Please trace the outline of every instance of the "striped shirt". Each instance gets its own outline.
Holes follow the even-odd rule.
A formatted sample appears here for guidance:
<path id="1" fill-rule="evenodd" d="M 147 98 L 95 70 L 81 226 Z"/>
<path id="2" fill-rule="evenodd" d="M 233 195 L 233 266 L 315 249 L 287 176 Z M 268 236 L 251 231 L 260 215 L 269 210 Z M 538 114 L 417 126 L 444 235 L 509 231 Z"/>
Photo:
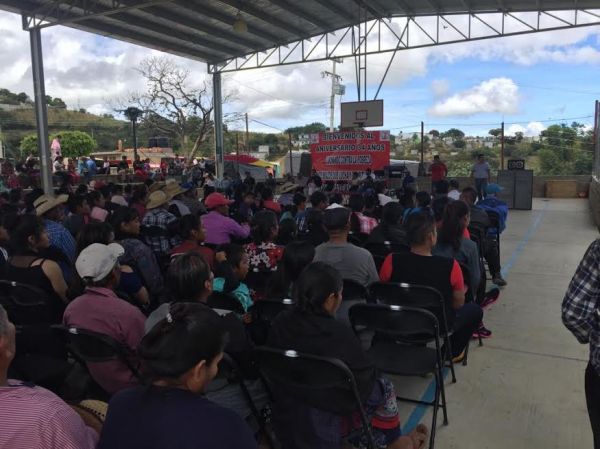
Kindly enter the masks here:
<path id="1" fill-rule="evenodd" d="M 30 386 L 19 381 L 9 380 L 8 385 L 0 387 L 0 421 L 1 425 L 0 438 L 0 449 L 92 449 L 96 447 L 98 436 L 95 431 L 85 425 L 79 415 L 57 396 L 51 392 L 43 388 L 35 386 Z"/>

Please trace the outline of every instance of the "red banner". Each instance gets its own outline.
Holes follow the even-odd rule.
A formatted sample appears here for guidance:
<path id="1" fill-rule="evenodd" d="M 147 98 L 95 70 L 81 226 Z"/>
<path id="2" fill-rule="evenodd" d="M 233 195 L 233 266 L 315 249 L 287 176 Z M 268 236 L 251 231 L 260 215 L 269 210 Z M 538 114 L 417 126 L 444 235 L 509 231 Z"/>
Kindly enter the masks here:
<path id="1" fill-rule="evenodd" d="M 368 167 L 372 170 L 383 170 L 390 162 L 390 131 L 341 131 L 339 132 L 325 132 L 311 135 L 310 147 L 311 151 L 312 167 L 317 171 L 323 180 L 351 180 L 353 172 L 364 172 Z"/>

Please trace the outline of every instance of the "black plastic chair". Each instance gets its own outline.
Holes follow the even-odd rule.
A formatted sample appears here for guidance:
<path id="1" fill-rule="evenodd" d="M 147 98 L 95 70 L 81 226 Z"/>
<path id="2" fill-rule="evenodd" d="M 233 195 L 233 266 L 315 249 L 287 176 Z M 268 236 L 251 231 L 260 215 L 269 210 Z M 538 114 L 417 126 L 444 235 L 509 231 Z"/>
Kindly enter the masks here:
<path id="1" fill-rule="evenodd" d="M 498 255 L 500 256 L 500 216 L 497 212 L 490 210 L 485 210 L 487 214 L 490 221 L 490 227 L 496 230 L 494 238 L 495 243 L 498 251 Z"/>
<path id="2" fill-rule="evenodd" d="M 403 283 L 383 282 L 376 282 L 371 285 L 369 290 L 372 298 L 378 303 L 411 307 L 421 308 L 433 313 L 440 323 L 440 335 L 444 338 L 446 357 L 448 361 L 452 376 L 452 382 L 455 383 L 456 379 L 454 365 L 452 361 L 452 349 L 450 339 L 452 331 L 448 324 L 446 312 L 446 300 L 440 292 L 432 287 L 421 285 Z"/>
<path id="3" fill-rule="evenodd" d="M 365 244 L 365 248 L 374 255 L 386 256 L 390 253 L 395 252 L 409 252 L 411 247 L 401 244 L 397 243 L 393 243 L 389 241 L 385 241 L 381 243 L 372 242 Z"/>
<path id="4" fill-rule="evenodd" d="M 338 415 L 348 415 L 354 412 L 358 412 L 362 427 L 362 431 L 366 437 L 368 448 L 375 449 L 375 444 L 367 416 L 359 395 L 355 378 L 352 372 L 344 362 L 338 359 L 318 356 L 298 352 L 294 350 L 285 350 L 266 347 L 258 347 L 256 353 L 260 370 L 274 396 L 274 405 L 286 407 L 281 403 L 286 402 L 292 406 L 299 404 Z M 289 423 L 291 430 L 296 434 L 288 437 L 292 440 L 286 442 L 283 431 L 280 438 L 283 446 L 287 448 L 300 447 L 295 445 L 306 437 L 307 429 L 300 428 L 294 423 Z M 353 404 L 349 408 L 346 404 Z"/>
<path id="5" fill-rule="evenodd" d="M 487 276 L 486 267 L 486 261 L 484 255 L 486 252 L 486 246 L 488 243 L 488 238 L 486 230 L 483 227 L 479 226 L 470 225 L 468 228 L 471 240 L 477 244 L 479 254 L 480 262 L 482 266 L 482 273 L 484 281 L 491 280 L 491 271 L 489 279 Z M 482 288 L 480 285 L 480 294 L 485 294 L 485 284 Z"/>
<path id="6" fill-rule="evenodd" d="M 259 271 L 257 268 L 248 272 L 244 282 L 249 288 L 257 293 L 259 297 L 264 297 L 266 293 L 266 288 L 268 284 L 270 278 L 273 272 L 271 271 Z"/>
<path id="7" fill-rule="evenodd" d="M 349 324 L 348 312 L 351 306 L 358 303 L 365 303 L 370 301 L 369 292 L 367 288 L 361 284 L 351 279 L 343 279 L 343 285 L 342 302 L 336 313 L 336 317 L 344 323 Z"/>
<path id="8" fill-rule="evenodd" d="M 257 345 L 262 345 L 266 344 L 272 321 L 278 314 L 293 307 L 295 303 L 291 299 L 275 300 L 266 300 L 255 301 L 249 311 L 251 314 L 252 320 L 246 327 L 253 342 Z"/>
<path id="9" fill-rule="evenodd" d="M 79 361 L 85 363 L 89 363 L 113 361 L 117 360 L 123 363 L 131 372 L 133 376 L 139 379 L 140 375 L 137 365 L 134 361 L 134 355 L 131 350 L 124 345 L 118 342 L 109 336 L 104 334 L 84 329 L 57 325 L 52 328 L 59 332 L 62 332 L 67 340 L 67 347 L 70 353 Z"/>
<path id="10" fill-rule="evenodd" d="M 366 353 L 373 359 L 378 370 L 384 373 L 403 376 L 422 376 L 428 374 L 435 374 L 435 392 L 433 401 L 425 401 L 397 396 L 397 400 L 426 405 L 433 406 L 433 413 L 430 440 L 430 449 L 434 448 L 438 409 L 442 407 L 444 418 L 444 426 L 448 423 L 444 381 L 442 369 L 444 365 L 440 345 L 440 328 L 438 320 L 433 313 L 420 308 L 381 304 L 357 304 L 350 309 L 350 319 L 354 330 L 357 335 L 365 332 L 374 333 L 371 346 Z M 435 341 L 435 348 L 430 348 L 422 344 L 428 341 Z"/>
<path id="11" fill-rule="evenodd" d="M 358 232 L 360 233 L 349 232 L 347 240 L 348 242 L 360 247 L 364 246 L 364 245 L 368 238 L 368 234 Z"/>
<path id="12" fill-rule="evenodd" d="M 0 303 L 6 311 L 9 319 L 15 326 L 16 334 L 16 354 L 11 366 L 12 376 L 17 375 L 20 379 L 35 383 L 56 392 L 60 389 L 70 368 L 67 358 L 67 350 L 63 340 L 53 332 L 52 325 L 61 321 L 64 304 L 57 298 L 52 298 L 46 291 L 31 285 L 8 280 L 0 280 Z"/>
<path id="13" fill-rule="evenodd" d="M 253 314 L 254 318 L 265 321 L 270 323 L 279 313 L 292 308 L 295 304 L 292 299 L 285 299 L 281 300 L 266 300 L 256 301 L 250 309 Z"/>
<path id="14" fill-rule="evenodd" d="M 242 371 L 236 362 L 228 353 L 224 352 L 223 357 L 219 363 L 218 368 L 218 372 L 215 378 L 216 379 L 226 380 L 228 384 L 233 384 L 238 385 L 243 396 L 254 418 L 258 424 L 261 431 L 268 439 L 271 447 L 275 447 L 272 441 L 269 433 L 266 428 L 266 424 L 265 420 L 261 415 L 252 398 L 251 394 L 246 386 L 244 377 Z"/>
<path id="15" fill-rule="evenodd" d="M 212 308 L 236 313 L 242 315 L 246 312 L 239 300 L 232 295 L 228 293 L 220 292 L 213 291 L 207 300 L 207 305 Z"/>

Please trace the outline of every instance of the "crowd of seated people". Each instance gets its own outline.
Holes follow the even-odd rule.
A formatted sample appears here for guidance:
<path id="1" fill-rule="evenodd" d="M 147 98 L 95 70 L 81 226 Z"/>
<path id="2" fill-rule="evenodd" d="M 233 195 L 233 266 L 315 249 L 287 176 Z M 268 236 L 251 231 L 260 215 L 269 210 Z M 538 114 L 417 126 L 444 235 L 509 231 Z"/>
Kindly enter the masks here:
<path id="1" fill-rule="evenodd" d="M 288 447 L 307 447 L 293 441 L 306 430 L 317 448 L 364 444 L 351 416 L 332 415 L 279 394 L 271 395 L 261 376 L 255 348 L 263 345 L 338 358 L 351 369 L 379 447 L 414 449 L 424 447 L 428 428 L 420 426 L 407 436 L 401 434 L 394 384 L 379 374 L 349 324 L 347 307 L 341 307 L 346 282 L 357 284 L 368 294 L 370 285 L 382 281 L 425 285 L 437 289 L 443 297 L 453 347 L 446 354 L 448 361 L 460 362 L 471 338 L 492 336 L 483 326 L 483 309 L 498 299 L 498 294 L 479 300 L 478 291 L 486 277 L 484 258 L 496 285 L 506 285 L 500 274 L 497 234 L 485 211 L 500 206 L 495 201 L 474 205 L 473 188 L 463 188 L 458 201 L 449 197 L 447 188 L 435 197 L 407 186 L 402 192 L 391 192 L 367 175 L 370 185 L 344 194 L 317 186 L 314 173 L 306 186 L 287 181 L 282 188 L 245 180 L 224 191 L 209 191 L 201 200 L 197 188 L 171 180 L 122 186 L 96 182 L 47 195 L 40 190 L 10 192 L 0 206 L 0 279 L 39 289 L 49 311 L 35 322 L 50 334 L 61 329 L 78 329 L 106 339 L 119 347 L 120 357 L 83 361 L 63 339 L 63 349 L 50 354 L 65 370 L 58 377 L 42 346 L 32 355 L 32 338 L 21 320 L 24 301 L 11 303 L 13 297 L 0 290 L 0 323 L 0 413 L 10 433 L 0 432 L 0 447 L 59 447 L 48 441 L 61 441 L 60 447 L 143 448 L 179 448 L 203 446 L 214 448 L 271 446 L 266 416 L 271 414 L 276 436 Z M 53 393 L 72 401 L 73 393 L 108 402 L 108 413 L 100 434 L 86 426 L 79 416 Z M 244 380 L 244 390 L 220 372 L 223 358 L 232 362 Z M 268 319 L 260 310 L 267 303 L 279 304 L 278 312 Z M 21 431 L 26 425 L 39 430 L 28 436 Z M 507 218 L 505 213 L 496 224 L 502 232 Z M 470 233 L 473 224 L 482 228 L 481 234 Z M 46 423 L 41 414 L 52 407 Z M 15 338 L 12 319 L 20 330 Z M 27 419 L 21 417 L 29 407 Z"/>

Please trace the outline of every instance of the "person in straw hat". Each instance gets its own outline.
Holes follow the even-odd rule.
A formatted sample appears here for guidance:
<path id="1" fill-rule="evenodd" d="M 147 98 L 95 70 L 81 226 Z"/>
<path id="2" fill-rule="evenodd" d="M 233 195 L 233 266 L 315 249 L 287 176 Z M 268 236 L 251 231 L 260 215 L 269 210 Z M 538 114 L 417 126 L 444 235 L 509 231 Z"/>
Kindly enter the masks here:
<path id="1" fill-rule="evenodd" d="M 178 245 L 181 241 L 177 235 L 177 217 L 168 211 L 167 209 L 170 198 L 164 191 L 159 190 L 151 193 L 148 198 L 148 202 L 146 206 L 147 211 L 142 221 L 143 226 L 153 227 L 153 231 L 145 237 L 147 243 L 155 254 L 160 257 L 168 254 L 171 248 Z"/>
<path id="2" fill-rule="evenodd" d="M 10 321 L 4 308 L 0 304 L 0 401 L 2 405 L 0 409 L 0 422 L 2 422 L 2 432 L 0 432 L 0 447 L 7 448 L 22 448 L 27 447 L 43 449 L 50 449 L 58 447 L 65 449 L 95 449 L 98 439 L 98 434 L 93 430 L 85 425 L 80 416 L 68 406 L 65 402 L 53 393 L 41 387 L 8 378 L 8 370 L 14 358 L 16 350 L 16 338 L 15 326 Z"/>
<path id="3" fill-rule="evenodd" d="M 65 204 L 68 199 L 68 195 L 64 194 L 56 197 L 49 195 L 43 195 L 37 198 L 33 203 L 35 210 L 37 216 L 41 217 L 46 231 L 48 235 L 51 246 L 61 251 L 64 256 L 72 263 L 75 259 L 76 251 L 76 244 L 72 235 L 63 224 L 64 218 Z M 65 275 L 65 280 L 69 278 L 68 274 L 69 268 L 61 266 L 62 271 Z"/>
<path id="4" fill-rule="evenodd" d="M 294 194 L 298 187 L 297 185 L 291 182 L 287 181 L 281 186 L 280 191 L 280 195 L 278 199 L 278 203 L 282 206 L 292 206 L 293 202 Z"/>
<path id="5" fill-rule="evenodd" d="M 171 180 L 167 180 L 167 184 L 163 190 L 167 195 L 170 199 L 169 204 L 169 212 L 178 217 L 182 217 L 191 214 L 190 208 L 182 202 L 181 199 L 182 194 L 186 192 L 188 189 L 181 186 L 174 180 L 169 179 Z"/>

